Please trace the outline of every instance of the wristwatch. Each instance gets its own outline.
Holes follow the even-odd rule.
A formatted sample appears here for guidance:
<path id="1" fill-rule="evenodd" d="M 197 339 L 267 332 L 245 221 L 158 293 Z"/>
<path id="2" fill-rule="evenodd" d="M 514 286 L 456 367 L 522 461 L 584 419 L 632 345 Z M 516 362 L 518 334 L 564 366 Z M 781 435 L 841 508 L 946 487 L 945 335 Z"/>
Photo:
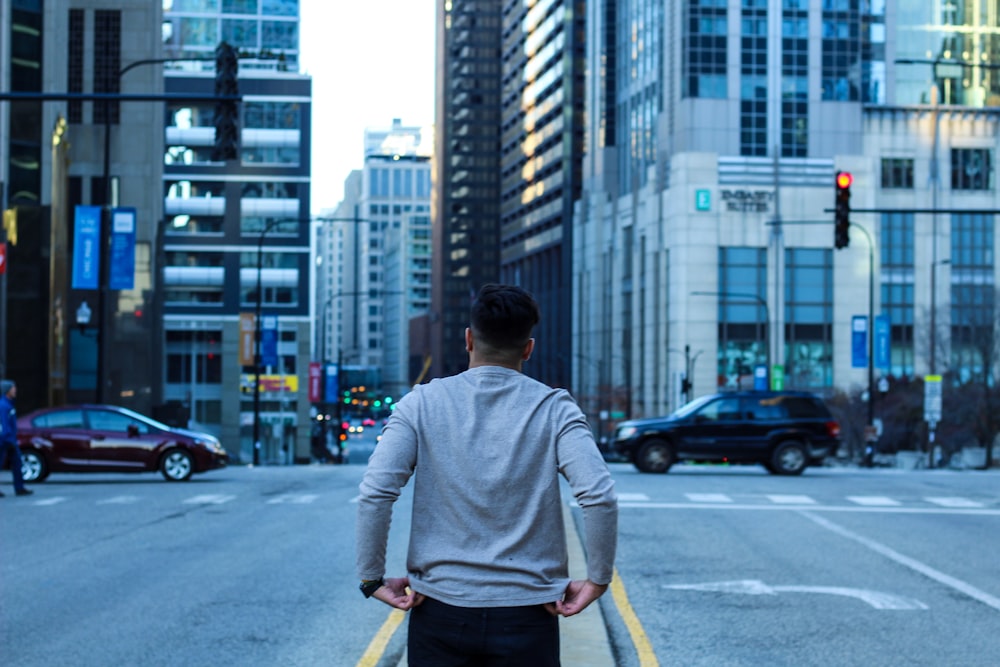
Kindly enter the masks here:
<path id="1" fill-rule="evenodd" d="M 360 584 L 359 588 L 365 598 L 369 598 L 380 588 L 384 585 L 384 580 L 381 576 L 378 580 L 362 580 Z"/>

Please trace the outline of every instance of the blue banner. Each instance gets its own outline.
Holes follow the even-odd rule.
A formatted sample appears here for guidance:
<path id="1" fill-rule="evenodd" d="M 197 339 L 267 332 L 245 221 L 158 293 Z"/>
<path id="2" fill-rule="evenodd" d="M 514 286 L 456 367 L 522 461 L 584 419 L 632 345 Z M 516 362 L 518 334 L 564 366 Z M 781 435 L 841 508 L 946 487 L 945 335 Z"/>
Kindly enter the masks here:
<path id="1" fill-rule="evenodd" d="M 340 401 L 339 388 L 339 384 L 338 365 L 330 363 L 326 365 L 325 374 L 325 382 L 324 393 L 325 401 L 329 403 Z"/>
<path id="2" fill-rule="evenodd" d="M 264 366 L 278 367 L 278 339 L 277 316 L 265 316 L 262 318 L 261 347 L 261 361 Z"/>
<path id="3" fill-rule="evenodd" d="M 890 321 L 888 315 L 877 315 L 874 321 L 874 367 L 881 369 L 888 369 L 890 366 Z"/>
<path id="4" fill-rule="evenodd" d="M 74 210 L 74 239 L 72 269 L 72 289 L 98 289 L 101 256 L 100 256 L 101 207 L 95 206 L 76 206 Z"/>
<path id="5" fill-rule="evenodd" d="M 134 288 L 135 261 L 136 208 L 116 208 L 111 210 L 111 227 L 109 277 L 109 288 L 113 290 L 130 290 Z"/>
<path id="6" fill-rule="evenodd" d="M 852 355 L 852 368 L 867 368 L 868 364 L 867 341 L 868 343 L 868 317 L 857 315 L 852 317 L 851 345 Z"/>

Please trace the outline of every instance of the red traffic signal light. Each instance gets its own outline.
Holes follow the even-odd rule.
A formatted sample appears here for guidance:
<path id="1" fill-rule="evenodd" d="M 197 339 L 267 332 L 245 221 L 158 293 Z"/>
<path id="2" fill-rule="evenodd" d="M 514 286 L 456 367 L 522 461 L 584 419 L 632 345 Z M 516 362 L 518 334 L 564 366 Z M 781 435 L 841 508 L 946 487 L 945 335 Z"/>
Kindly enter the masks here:
<path id="1" fill-rule="evenodd" d="M 849 246 L 850 206 L 850 190 L 853 180 L 851 173 L 838 171 L 835 176 L 835 231 L 834 244 L 836 249 L 841 249 Z"/>

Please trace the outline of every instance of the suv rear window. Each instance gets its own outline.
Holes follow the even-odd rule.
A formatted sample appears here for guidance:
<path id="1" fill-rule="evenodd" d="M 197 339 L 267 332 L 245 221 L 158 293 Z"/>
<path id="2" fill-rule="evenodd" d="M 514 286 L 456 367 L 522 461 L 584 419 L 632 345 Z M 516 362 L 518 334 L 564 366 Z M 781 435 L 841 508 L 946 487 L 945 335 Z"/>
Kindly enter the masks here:
<path id="1" fill-rule="evenodd" d="M 793 419 L 802 418 L 810 419 L 815 418 L 828 418 L 830 415 L 824 404 L 817 400 L 805 397 L 791 396 L 784 397 L 783 404 L 788 413 L 789 417 Z"/>

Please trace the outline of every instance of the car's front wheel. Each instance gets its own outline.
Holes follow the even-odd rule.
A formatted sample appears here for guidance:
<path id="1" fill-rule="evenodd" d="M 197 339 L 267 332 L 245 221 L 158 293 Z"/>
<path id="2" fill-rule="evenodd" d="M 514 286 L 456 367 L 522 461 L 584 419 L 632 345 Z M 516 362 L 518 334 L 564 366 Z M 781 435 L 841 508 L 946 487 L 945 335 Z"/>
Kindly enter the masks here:
<path id="1" fill-rule="evenodd" d="M 669 442 L 661 439 L 653 439 L 644 443 L 636 454 L 634 464 L 639 471 L 646 473 L 666 473 L 673 463 L 673 450 Z"/>
<path id="2" fill-rule="evenodd" d="M 806 448 L 803 443 L 796 441 L 789 441 L 780 444 L 774 451 L 768 469 L 775 474 L 788 475 L 799 475 L 804 471 L 808 463 Z"/>
<path id="3" fill-rule="evenodd" d="M 21 453 L 22 463 L 22 475 L 25 482 L 41 482 L 45 480 L 49 473 L 48 467 L 42 454 L 34 450 L 26 450 Z"/>
<path id="4" fill-rule="evenodd" d="M 165 479 L 169 481 L 183 481 L 187 480 L 191 477 L 193 470 L 193 459 L 189 453 L 181 449 L 171 449 L 165 453 L 161 462 L 160 469 Z"/>

